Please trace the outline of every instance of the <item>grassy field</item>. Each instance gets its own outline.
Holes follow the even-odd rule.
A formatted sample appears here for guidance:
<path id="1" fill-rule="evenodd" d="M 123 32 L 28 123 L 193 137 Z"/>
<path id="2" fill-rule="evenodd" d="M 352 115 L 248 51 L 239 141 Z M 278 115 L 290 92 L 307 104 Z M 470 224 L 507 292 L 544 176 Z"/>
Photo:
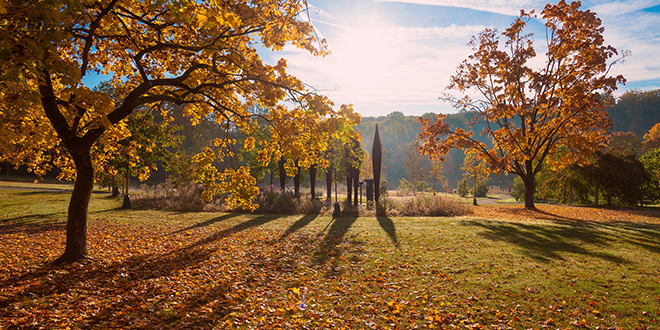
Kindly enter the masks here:
<path id="1" fill-rule="evenodd" d="M 660 219 L 656 213 L 542 205 L 537 213 L 517 206 L 479 206 L 473 216 L 448 218 L 331 217 L 311 215 L 286 216 L 220 213 L 181 213 L 152 210 L 121 210 L 121 200 L 95 193 L 90 206 L 89 247 L 92 258 L 76 264 L 55 267 L 49 263 L 63 252 L 68 193 L 0 189 L 0 328 L 89 329 L 93 328 L 256 329 L 401 329 L 424 328 L 519 329 L 660 329 Z"/>

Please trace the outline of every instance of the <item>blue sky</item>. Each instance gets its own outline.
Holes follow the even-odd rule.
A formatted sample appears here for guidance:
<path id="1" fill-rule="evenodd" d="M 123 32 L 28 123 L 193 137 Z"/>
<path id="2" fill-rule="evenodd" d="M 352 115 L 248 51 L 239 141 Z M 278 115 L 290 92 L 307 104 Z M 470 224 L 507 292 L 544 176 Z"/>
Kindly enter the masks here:
<path id="1" fill-rule="evenodd" d="M 271 54 L 273 62 L 282 57 L 288 60 L 289 72 L 316 88 L 339 104 L 352 103 L 356 111 L 365 116 L 377 116 L 399 111 L 407 115 L 420 115 L 427 112 L 456 112 L 453 108 L 438 99 L 445 91 L 451 75 L 462 60 L 471 53 L 467 44 L 472 36 L 486 28 L 496 28 L 501 31 L 508 27 L 522 9 L 541 11 L 547 2 L 532 0 L 459 0 L 411 0 L 389 1 L 363 0 L 308 0 L 312 7 L 311 18 L 319 34 L 327 39 L 332 53 L 324 58 L 317 58 L 290 46 L 281 52 Z M 620 86 L 617 94 L 630 89 L 660 89 L 660 0 L 583 1 L 582 7 L 596 12 L 603 22 L 605 42 L 620 50 L 628 50 L 633 54 L 622 64 L 615 65 L 611 74 L 623 74 L 629 82 L 624 86 Z M 543 47 L 545 36 L 543 25 L 537 21 L 529 23 L 538 47 Z"/>

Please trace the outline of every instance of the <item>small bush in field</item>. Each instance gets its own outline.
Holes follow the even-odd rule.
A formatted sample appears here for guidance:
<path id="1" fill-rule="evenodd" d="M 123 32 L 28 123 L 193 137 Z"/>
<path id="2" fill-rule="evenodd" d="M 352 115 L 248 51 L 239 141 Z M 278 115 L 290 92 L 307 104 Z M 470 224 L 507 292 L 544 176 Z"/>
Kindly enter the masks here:
<path id="1" fill-rule="evenodd" d="M 432 196 L 428 195 L 398 200 L 383 199 L 379 210 L 377 210 L 378 215 L 399 216 L 459 216 L 473 213 L 473 209 L 469 205 L 438 196 Z"/>
<path id="2" fill-rule="evenodd" d="M 150 188 L 145 188 L 145 193 L 132 195 L 132 202 L 135 207 L 144 208 L 172 210 L 185 211 L 223 211 L 222 203 L 216 201 L 209 203 L 205 203 L 201 198 L 201 193 L 204 189 L 199 185 L 192 183 L 175 188 L 170 181 Z"/>
<path id="3" fill-rule="evenodd" d="M 324 205 L 323 202 L 316 200 L 311 200 L 311 194 L 303 195 L 299 198 L 296 198 L 294 192 L 288 190 L 282 191 L 278 188 L 272 185 L 264 188 L 254 201 L 259 207 L 253 212 L 258 213 L 294 214 L 309 214 L 322 213 Z"/>

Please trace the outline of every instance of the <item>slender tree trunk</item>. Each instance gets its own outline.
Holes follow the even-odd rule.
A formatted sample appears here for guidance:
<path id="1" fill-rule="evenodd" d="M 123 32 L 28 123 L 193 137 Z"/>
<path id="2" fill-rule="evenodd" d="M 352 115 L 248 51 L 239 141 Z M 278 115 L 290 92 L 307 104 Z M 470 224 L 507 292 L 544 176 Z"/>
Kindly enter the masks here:
<path id="1" fill-rule="evenodd" d="M 534 202 L 535 182 L 535 176 L 533 173 L 533 165 L 531 161 L 525 161 L 526 169 L 526 176 L 522 176 L 523 181 L 525 186 L 525 208 L 531 209 L 535 208 Z"/>
<path id="2" fill-rule="evenodd" d="M 598 180 L 594 180 L 595 182 L 595 190 L 594 201 L 594 205 L 597 206 L 599 205 L 599 182 Z M 612 204 L 611 203 L 608 198 L 608 204 Z"/>
<path id="3" fill-rule="evenodd" d="M 360 173 L 358 169 L 354 169 L 353 178 L 353 196 L 354 200 L 353 203 L 356 207 L 358 204 L 358 195 L 359 177 L 359 173 Z"/>
<path id="4" fill-rule="evenodd" d="M 311 199 L 313 200 L 315 199 L 315 195 L 316 175 L 316 171 L 317 173 L 316 165 L 312 165 L 309 169 L 310 175 L 310 179 L 311 195 Z"/>
<path id="5" fill-rule="evenodd" d="M 332 165 L 330 165 L 327 170 L 326 175 L 326 186 L 327 192 L 326 191 L 327 198 L 325 198 L 329 201 L 333 200 L 332 199 L 332 185 L 333 169 Z"/>
<path id="6" fill-rule="evenodd" d="M 280 187 L 281 191 L 285 191 L 286 175 L 285 166 L 284 168 L 285 160 L 283 156 L 278 162 L 279 175 L 280 181 Z"/>
<path id="7" fill-rule="evenodd" d="M 300 182 L 301 170 L 299 166 L 298 167 L 298 162 L 296 159 L 295 164 L 297 170 L 297 174 L 294 177 L 294 194 L 296 198 L 299 198 L 300 192 Z"/>
<path id="8" fill-rule="evenodd" d="M 69 205 L 66 235 L 66 246 L 64 254 L 55 261 L 56 264 L 76 261 L 87 257 L 87 219 L 88 209 L 94 182 L 94 170 L 89 149 L 83 148 L 84 150 L 72 150 L 70 151 L 76 167 L 76 179 Z"/>
<path id="9" fill-rule="evenodd" d="M 346 178 L 347 186 L 347 199 L 348 205 L 351 205 L 352 203 L 352 183 L 353 181 L 351 175 L 350 176 L 351 171 L 349 170 L 348 170 Z"/>

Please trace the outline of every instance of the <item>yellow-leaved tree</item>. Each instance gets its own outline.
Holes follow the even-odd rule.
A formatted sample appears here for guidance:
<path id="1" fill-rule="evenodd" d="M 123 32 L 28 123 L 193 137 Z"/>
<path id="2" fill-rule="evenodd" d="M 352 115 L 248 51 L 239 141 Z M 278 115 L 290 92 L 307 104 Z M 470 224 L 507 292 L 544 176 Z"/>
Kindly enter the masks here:
<path id="1" fill-rule="evenodd" d="M 357 135 L 351 127 L 361 119 L 348 104 L 335 111 L 332 102 L 287 73 L 284 58 L 273 66 L 263 62 L 257 49 L 281 50 L 286 44 L 292 44 L 315 55 L 326 55 L 325 41 L 318 39 L 304 13 L 307 8 L 306 0 L 238 0 L 234 1 L 158 0 L 54 0 L 50 1 L 12 1 L 3 4 L 0 13 L 0 141 L 0 160 L 26 165 L 39 175 L 54 166 L 62 168 L 62 178 L 76 179 L 68 210 L 65 253 L 55 262 L 75 261 L 87 256 L 87 213 L 96 171 L 103 170 L 118 141 L 130 135 L 125 119 L 137 108 L 167 102 L 184 106 L 184 113 L 193 123 L 202 118 L 213 118 L 228 130 L 240 129 L 249 133 L 252 113 L 246 110 L 254 104 L 269 110 L 263 116 L 272 126 L 272 138 L 256 146 L 250 137 L 241 147 L 227 134 L 194 158 L 197 163 L 195 179 L 206 187 L 203 197 L 209 199 L 218 193 L 228 193 L 228 204 L 254 210 L 252 199 L 259 191 L 247 168 L 236 166 L 220 173 L 212 164 L 214 160 L 235 156 L 234 147 L 259 148 L 260 160 L 265 163 L 284 157 L 298 160 L 302 165 L 314 163 L 324 152 L 331 137 L 348 141 Z M 91 90 L 81 79 L 92 74 L 108 74 L 115 93 L 114 99 L 106 92 Z M 166 118 L 172 114 L 162 110 Z"/>
<path id="2" fill-rule="evenodd" d="M 503 171 L 519 175 L 525 184 L 525 208 L 534 208 L 534 178 L 546 162 L 557 168 L 576 162 L 583 162 L 606 142 L 606 131 L 613 125 L 605 109 L 612 98 L 604 95 L 611 94 L 625 79 L 621 76 L 609 76 L 610 67 L 625 56 L 619 55 L 616 49 L 604 43 L 602 22 L 593 11 L 581 10 L 579 0 L 568 4 L 563 0 L 555 5 L 546 5 L 540 16 L 545 23 L 547 48 L 542 61 L 538 60 L 532 36 L 523 32 L 533 13 L 523 12 L 501 35 L 496 30 L 486 29 L 469 42 L 474 53 L 460 64 L 448 87 L 464 94 L 462 98 L 446 96 L 457 107 L 477 112 L 473 124 L 482 123 L 485 127 L 481 134 L 486 134 L 492 142 L 488 144 L 478 141 L 472 131 L 450 128 L 441 114 L 433 124 L 430 119 L 418 118 L 423 127 L 418 139 L 425 141 L 421 151 L 437 158 L 443 158 L 451 148 L 471 149 L 487 162 L 491 171 Z M 533 63 L 544 63 L 541 67 L 534 68 Z M 554 157 L 561 152 L 563 157 Z"/>

